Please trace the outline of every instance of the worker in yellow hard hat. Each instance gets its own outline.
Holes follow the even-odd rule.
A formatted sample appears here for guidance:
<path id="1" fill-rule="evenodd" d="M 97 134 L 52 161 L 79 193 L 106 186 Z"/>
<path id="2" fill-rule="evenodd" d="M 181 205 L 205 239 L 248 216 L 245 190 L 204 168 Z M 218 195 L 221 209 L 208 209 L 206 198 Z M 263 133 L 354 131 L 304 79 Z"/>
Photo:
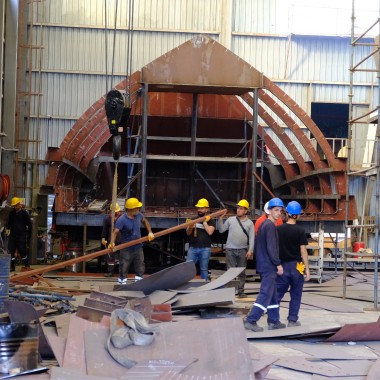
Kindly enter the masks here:
<path id="1" fill-rule="evenodd" d="M 187 261 L 193 261 L 195 265 L 199 261 L 201 279 L 207 280 L 209 279 L 208 270 L 209 261 L 211 254 L 211 236 L 215 230 L 215 223 L 208 215 L 210 211 L 209 202 L 204 197 L 198 200 L 196 205 L 198 217 L 205 217 L 205 220 L 201 223 L 197 223 L 186 228 L 186 232 L 189 240 L 189 249 L 187 253 Z"/>
<path id="2" fill-rule="evenodd" d="M 254 224 L 247 216 L 249 208 L 249 202 L 243 198 L 237 204 L 236 216 L 230 216 L 223 224 L 223 215 L 220 216 L 218 222 L 218 229 L 220 233 L 228 231 L 228 234 L 226 244 L 226 265 L 227 269 L 238 267 L 241 268 L 246 268 L 247 264 L 247 260 L 253 258 L 254 238 L 255 238 L 254 229 Z M 239 274 L 238 279 L 239 280 L 237 292 L 238 297 L 245 297 L 244 290 L 246 276 L 244 271 Z"/>
<path id="3" fill-rule="evenodd" d="M 138 199 L 133 197 L 127 199 L 125 203 L 125 208 L 126 212 L 120 216 L 116 222 L 109 247 L 109 248 L 113 248 L 118 235 L 120 232 L 120 242 L 121 244 L 133 241 L 141 238 L 141 233 L 140 228 L 142 223 L 148 231 L 148 241 L 152 241 L 154 237 L 151 227 L 148 221 L 140 211 L 142 204 Z M 141 279 L 145 271 L 144 253 L 143 252 L 142 243 L 137 244 L 120 250 L 119 257 L 119 276 L 118 283 L 122 285 L 127 284 L 127 278 L 130 266 L 133 262 L 135 273 L 135 280 Z"/>
<path id="4" fill-rule="evenodd" d="M 31 219 L 28 212 L 24 208 L 24 199 L 17 197 L 12 197 L 11 202 L 12 210 L 8 216 L 5 227 L 6 234 L 8 237 L 8 250 L 11 255 L 11 271 L 15 271 L 15 255 L 17 251 L 25 268 L 29 268 L 29 245 L 32 232 L 32 226 Z"/>
<path id="5" fill-rule="evenodd" d="M 103 226 L 101 236 L 101 242 L 104 247 L 107 247 L 107 243 L 111 241 L 112 236 L 112 214 L 114 209 L 114 224 L 121 215 L 121 210 L 120 206 L 116 201 L 115 207 L 111 204 L 109 208 L 109 213 L 105 217 L 103 222 Z M 112 277 L 114 273 L 115 268 L 116 258 L 118 251 L 117 251 L 106 254 L 107 274 L 106 272 L 105 277 Z M 116 239 L 115 244 L 119 244 L 120 240 L 118 235 Z"/>

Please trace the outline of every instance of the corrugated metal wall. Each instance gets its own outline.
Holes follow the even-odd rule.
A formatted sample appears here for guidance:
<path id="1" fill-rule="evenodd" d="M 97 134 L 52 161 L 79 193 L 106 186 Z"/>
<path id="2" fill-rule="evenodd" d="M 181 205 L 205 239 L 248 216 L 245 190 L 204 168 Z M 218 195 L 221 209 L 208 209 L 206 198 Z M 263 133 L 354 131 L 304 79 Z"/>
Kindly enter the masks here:
<path id="1" fill-rule="evenodd" d="M 108 91 L 112 85 L 124 79 L 129 70 L 133 72 L 199 33 L 206 33 L 216 40 L 229 40 L 223 34 L 224 5 L 230 1 L 232 8 L 232 24 L 230 49 L 274 81 L 309 113 L 311 108 L 311 102 L 325 102 L 348 103 L 350 52 L 350 37 L 327 37 L 293 34 L 294 27 L 304 20 L 297 18 L 300 10 L 285 0 L 135 0 L 133 12 L 132 67 L 128 68 L 127 48 L 130 35 L 128 31 L 130 1 L 102 0 L 45 0 L 37 7 L 33 7 L 33 13 L 30 17 L 33 23 L 32 33 L 36 44 L 42 41 L 44 47 L 41 62 L 37 53 L 33 51 L 33 84 L 35 91 L 41 81 L 42 96 L 39 103 L 36 97 L 31 98 L 30 138 L 36 135 L 39 128 L 41 141 L 37 148 L 35 143 L 31 143 L 28 152 L 32 159 L 44 160 L 48 147 L 59 147 L 62 140 L 77 118 L 93 103 Z M 354 103 L 361 107 L 370 107 L 378 95 L 372 90 L 376 80 L 374 73 L 362 72 L 355 76 L 355 88 Z M 365 46 L 357 49 L 357 59 L 371 51 L 372 47 Z M 342 14 L 348 16 L 339 22 L 347 22 L 347 34 L 350 33 L 351 22 L 346 9 Z M 110 77 L 114 42 L 114 77 Z M 364 68 L 374 67 L 372 60 L 364 63 Z M 321 34 L 325 33 L 323 20 L 317 20 L 321 26 Z M 116 3 L 118 7 L 116 18 L 116 31 L 114 31 Z M 40 180 L 46 172 L 44 166 L 40 173 Z"/>

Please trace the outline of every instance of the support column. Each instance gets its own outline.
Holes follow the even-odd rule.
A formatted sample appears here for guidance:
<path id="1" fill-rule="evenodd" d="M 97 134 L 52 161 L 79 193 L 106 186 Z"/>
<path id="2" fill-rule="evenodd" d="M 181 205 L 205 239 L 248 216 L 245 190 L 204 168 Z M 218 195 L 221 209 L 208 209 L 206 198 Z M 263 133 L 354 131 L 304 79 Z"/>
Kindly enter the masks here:
<path id="1" fill-rule="evenodd" d="M 142 210 L 146 209 L 145 208 L 146 200 L 146 183 L 147 157 L 146 159 L 147 153 L 147 134 L 148 124 L 147 126 L 148 118 L 148 93 L 149 89 L 148 84 L 143 84 L 142 91 L 143 100 L 142 119 L 142 137 L 141 160 L 141 171 L 142 169 L 141 178 L 141 202 L 143 203 Z"/>

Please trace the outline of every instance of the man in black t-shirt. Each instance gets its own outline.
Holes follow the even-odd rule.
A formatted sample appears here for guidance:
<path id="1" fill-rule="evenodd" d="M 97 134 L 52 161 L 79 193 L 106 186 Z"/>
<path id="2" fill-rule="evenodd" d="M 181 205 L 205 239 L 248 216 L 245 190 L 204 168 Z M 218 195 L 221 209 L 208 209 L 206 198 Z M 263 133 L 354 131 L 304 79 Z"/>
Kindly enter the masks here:
<path id="1" fill-rule="evenodd" d="M 14 196 L 11 201 L 12 211 L 9 213 L 5 228 L 6 230 L 6 234 L 9 238 L 8 243 L 8 249 L 11 256 L 11 271 L 15 271 L 15 252 L 17 250 L 22 260 L 24 267 L 29 268 L 29 250 L 28 248 L 32 232 L 32 225 L 29 213 L 25 210 L 20 198 Z"/>
<path id="2" fill-rule="evenodd" d="M 204 197 L 197 202 L 195 206 L 198 210 L 198 217 L 202 217 L 206 215 L 206 217 L 203 223 L 197 223 L 188 227 L 186 233 L 189 239 L 189 249 L 187 253 L 187 261 L 193 261 L 195 265 L 199 260 L 201 278 L 208 281 L 208 266 L 211 253 L 211 236 L 215 230 L 215 223 L 207 215 L 209 212 L 209 203 Z"/>
<path id="3" fill-rule="evenodd" d="M 306 245 L 308 244 L 306 234 L 303 228 L 296 224 L 297 220 L 300 216 L 302 212 L 301 206 L 297 201 L 292 201 L 287 205 L 286 210 L 288 217 L 288 221 L 282 225 L 277 227 L 279 239 L 279 255 L 284 271 L 283 275 L 277 277 L 277 291 L 279 303 L 285 294 L 289 289 L 290 295 L 290 300 L 288 316 L 288 327 L 300 326 L 301 324 L 298 320 L 298 315 L 300 308 L 304 281 L 310 281 L 310 273 Z"/>

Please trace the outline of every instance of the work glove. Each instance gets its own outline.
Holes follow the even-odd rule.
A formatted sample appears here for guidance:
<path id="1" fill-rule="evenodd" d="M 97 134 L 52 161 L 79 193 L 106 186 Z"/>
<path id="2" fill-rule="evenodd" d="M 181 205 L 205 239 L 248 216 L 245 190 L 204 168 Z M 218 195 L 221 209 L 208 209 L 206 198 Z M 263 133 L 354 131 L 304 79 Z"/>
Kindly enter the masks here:
<path id="1" fill-rule="evenodd" d="M 102 237 L 101 244 L 104 245 L 106 248 L 107 244 L 107 240 L 106 240 L 103 238 Z"/>
<path id="2" fill-rule="evenodd" d="M 115 246 L 115 243 L 111 243 L 107 245 L 109 246 L 106 248 L 113 250 Z"/>
<path id="3" fill-rule="evenodd" d="M 208 215 L 206 215 L 205 218 L 204 222 L 205 221 L 206 222 L 210 221 L 211 217 Z"/>
<path id="4" fill-rule="evenodd" d="M 151 232 L 149 232 L 148 236 L 148 240 L 149 242 L 154 240 L 155 238 L 154 234 Z"/>
<path id="5" fill-rule="evenodd" d="M 302 276 L 303 275 L 304 275 L 305 266 L 303 262 L 298 262 L 296 266 L 296 268 Z"/>
<path id="6" fill-rule="evenodd" d="M 5 232 L 6 236 L 9 236 L 11 231 L 9 230 L 11 229 L 6 229 Z"/>

